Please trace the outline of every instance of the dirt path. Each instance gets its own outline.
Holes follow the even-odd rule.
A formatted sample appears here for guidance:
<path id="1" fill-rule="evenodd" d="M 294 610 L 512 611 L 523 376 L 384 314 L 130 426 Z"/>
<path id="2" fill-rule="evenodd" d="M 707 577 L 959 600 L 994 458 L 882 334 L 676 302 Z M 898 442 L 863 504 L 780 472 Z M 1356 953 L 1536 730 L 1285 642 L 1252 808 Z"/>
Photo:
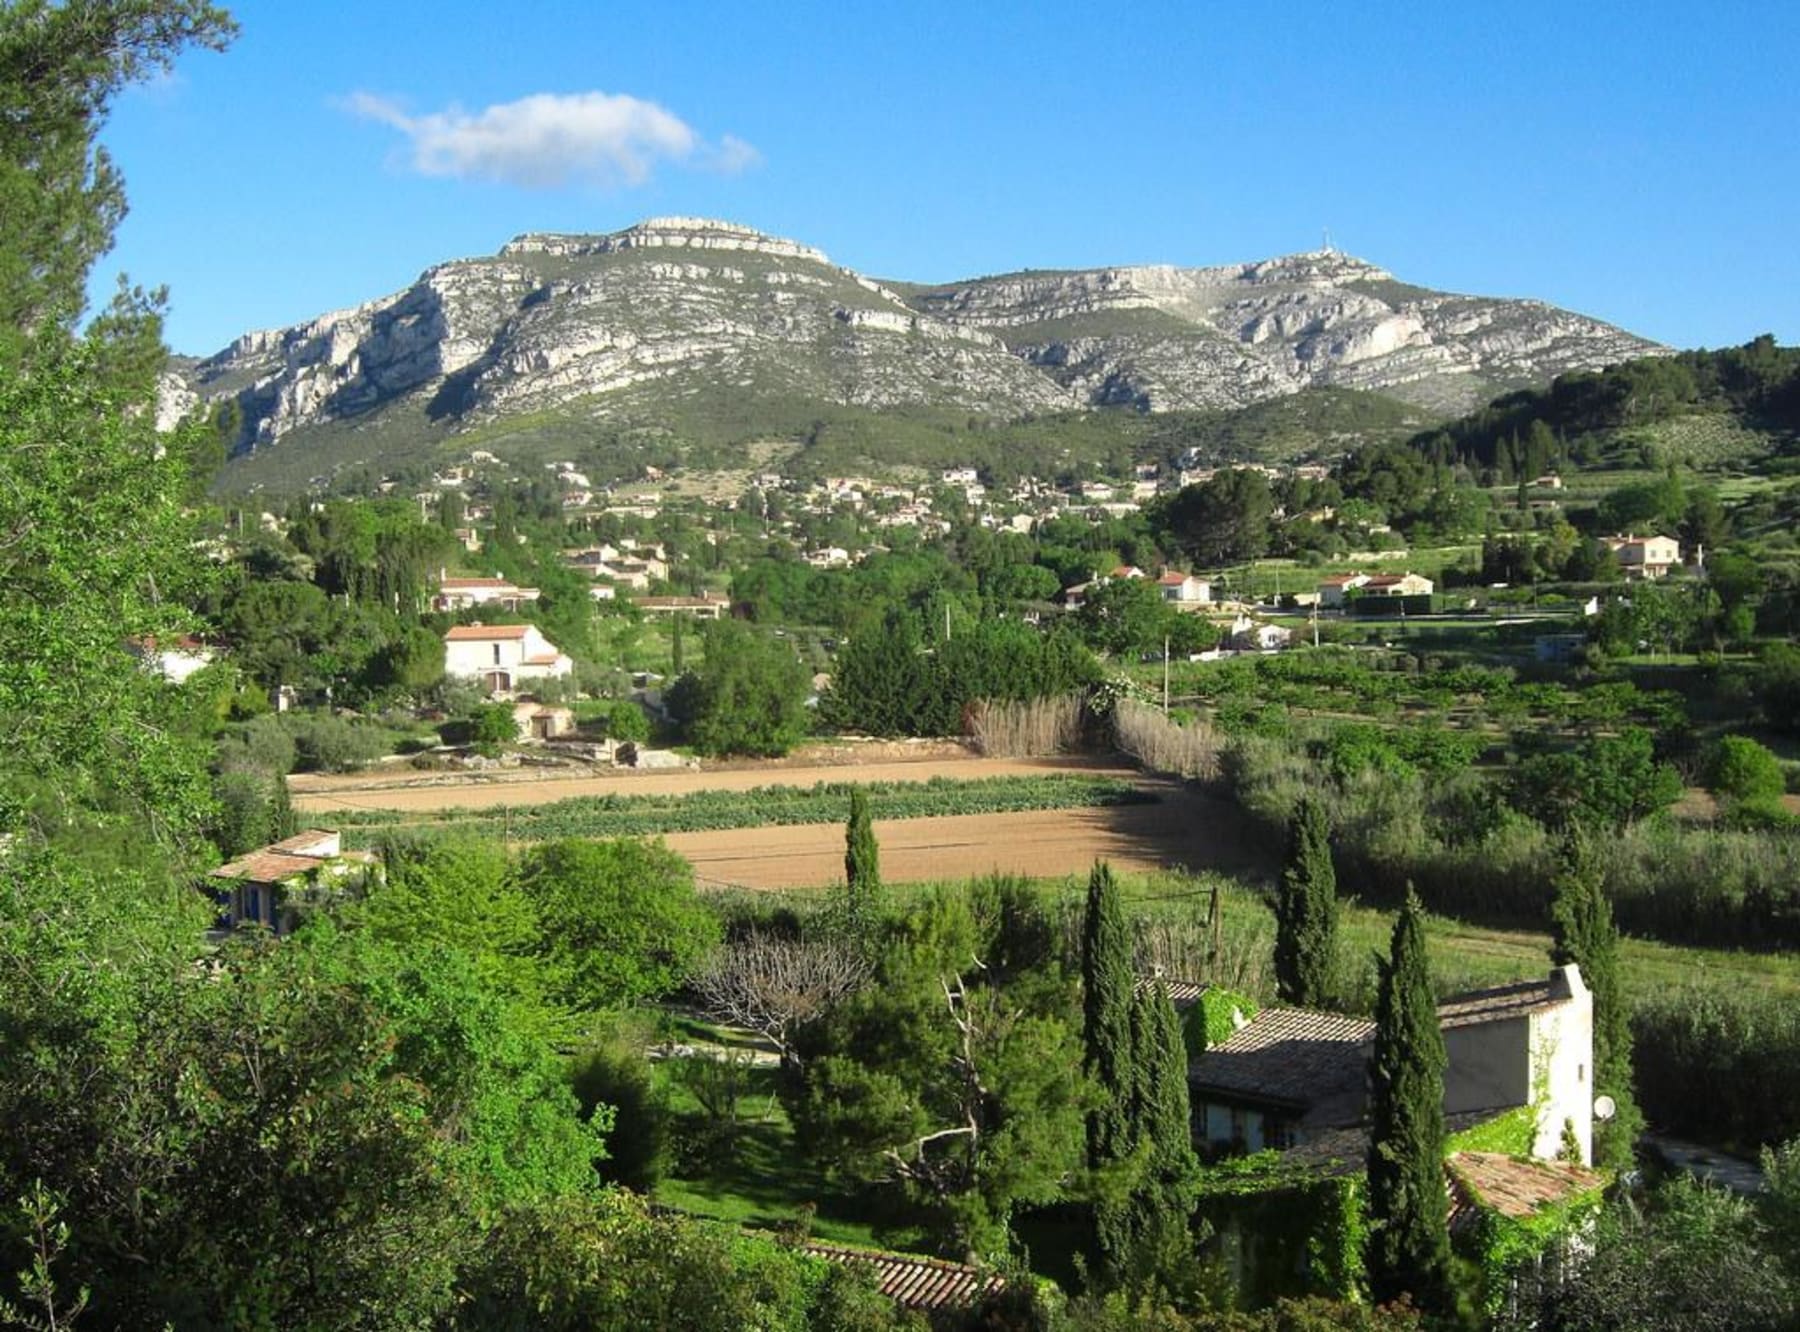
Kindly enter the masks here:
<path id="1" fill-rule="evenodd" d="M 327 814 L 335 810 L 388 810 L 418 812 L 456 808 L 481 809 L 507 805 L 530 805 L 589 795 L 679 795 L 712 790 L 741 790 L 771 786 L 811 787 L 819 782 L 924 782 L 940 776 L 963 782 L 982 778 L 1066 773 L 1136 780 L 1140 775 L 1135 769 L 1110 762 L 1081 759 L 987 759 L 970 756 L 854 765 L 832 764 L 813 767 L 774 767 L 715 771 L 700 769 L 622 773 L 607 776 L 522 779 L 510 773 L 504 781 L 479 778 L 423 784 L 394 776 L 296 777 L 290 781 L 294 806 L 304 813 Z"/>
<path id="2" fill-rule="evenodd" d="M 1173 786 L 1158 787 L 1163 799 L 1153 804 L 1018 813 L 948 816 L 876 822 L 884 879 L 895 883 L 966 877 L 996 871 L 1039 877 L 1085 874 L 1098 857 L 1120 869 L 1142 871 L 1173 867 L 1234 871 L 1260 867 L 1266 860 L 1232 803 Z M 826 824 L 672 834 L 666 839 L 670 847 L 691 861 L 703 886 L 764 889 L 817 887 L 843 880 L 844 835 L 841 825 Z"/>

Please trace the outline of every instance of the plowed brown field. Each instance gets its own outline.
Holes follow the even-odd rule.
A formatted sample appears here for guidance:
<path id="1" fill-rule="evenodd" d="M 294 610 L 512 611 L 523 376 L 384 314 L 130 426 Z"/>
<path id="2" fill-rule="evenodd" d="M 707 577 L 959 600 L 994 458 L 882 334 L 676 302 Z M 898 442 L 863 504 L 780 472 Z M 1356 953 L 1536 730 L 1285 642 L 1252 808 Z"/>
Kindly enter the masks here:
<path id="1" fill-rule="evenodd" d="M 923 782 L 938 777 L 961 781 L 995 777 L 1065 773 L 1133 779 L 1139 775 L 1135 768 L 1082 759 L 990 759 L 971 757 L 810 767 L 774 766 L 713 771 L 702 769 L 613 773 L 597 776 L 535 778 L 515 772 L 490 777 L 424 778 L 409 774 L 300 775 L 289 780 L 294 804 L 303 813 L 326 813 L 341 809 L 368 809 L 416 812 L 457 808 L 474 809 L 546 803 L 579 796 L 606 795 L 676 795 L 711 790 L 743 790 L 771 786 L 810 787 L 820 782 Z"/>
<path id="2" fill-rule="evenodd" d="M 1263 856 L 1247 837 L 1232 804 L 1168 786 L 1155 804 L 1016 813 L 934 817 L 876 822 L 883 878 L 893 883 L 958 878 L 998 871 L 1043 878 L 1083 874 L 1101 857 L 1123 871 L 1171 868 L 1241 870 L 1261 864 Z M 809 888 L 843 881 L 844 835 L 841 825 L 827 824 L 669 834 L 666 841 L 691 862 L 704 885 L 755 888 Z"/>
<path id="3" fill-rule="evenodd" d="M 884 878 L 895 883 L 954 878 L 999 871 L 1042 878 L 1085 873 L 1098 857 L 1128 871 L 1175 867 L 1239 870 L 1267 865 L 1270 851 L 1254 845 L 1234 804 L 1111 762 L 1076 759 L 994 759 L 939 756 L 913 761 L 637 772 L 575 777 L 537 777 L 517 771 L 463 778 L 422 778 L 406 772 L 292 779 L 294 806 L 316 817 L 350 809 L 416 812 L 537 804 L 586 795 L 684 794 L 706 790 L 739 790 L 778 785 L 809 787 L 819 782 L 914 782 L 1065 773 L 1128 779 L 1158 794 L 1158 802 L 1138 805 L 877 821 Z M 842 881 L 844 845 L 842 824 L 825 823 L 672 834 L 665 840 L 693 863 L 701 882 L 710 886 L 809 888 Z"/>

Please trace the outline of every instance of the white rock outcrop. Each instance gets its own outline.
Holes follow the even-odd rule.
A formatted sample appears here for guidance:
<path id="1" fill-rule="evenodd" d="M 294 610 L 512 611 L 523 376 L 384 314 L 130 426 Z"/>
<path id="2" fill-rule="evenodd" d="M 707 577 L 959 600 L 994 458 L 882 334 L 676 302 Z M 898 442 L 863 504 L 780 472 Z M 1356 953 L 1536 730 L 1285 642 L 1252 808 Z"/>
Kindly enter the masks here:
<path id="1" fill-rule="evenodd" d="M 1206 269 L 1151 265 L 1000 276 L 902 291 L 832 264 L 820 250 L 724 221 L 668 216 L 604 235 L 524 234 L 493 257 L 438 264 L 405 291 L 287 328 L 247 333 L 167 386 L 161 400 L 170 421 L 202 402 L 235 399 L 245 422 L 237 450 L 261 449 L 325 423 L 352 422 L 379 431 L 383 412 L 403 407 L 451 430 L 575 403 L 601 417 L 625 391 L 654 382 L 659 392 L 758 391 L 875 408 L 927 405 L 1008 417 L 1099 404 L 1158 410 L 1241 406 L 1323 383 L 1384 390 L 1447 408 L 1463 407 L 1501 389 L 1658 350 L 1619 329 L 1539 303 L 1453 296 L 1404 285 L 1380 268 L 1331 250 Z"/>

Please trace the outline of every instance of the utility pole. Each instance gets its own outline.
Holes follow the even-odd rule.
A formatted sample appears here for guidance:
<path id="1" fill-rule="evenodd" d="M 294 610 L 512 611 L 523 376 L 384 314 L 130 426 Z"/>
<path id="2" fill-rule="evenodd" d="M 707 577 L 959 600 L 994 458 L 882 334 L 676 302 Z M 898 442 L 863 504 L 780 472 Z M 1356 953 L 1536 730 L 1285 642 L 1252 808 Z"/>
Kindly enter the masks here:
<path id="1" fill-rule="evenodd" d="M 1165 633 L 1163 657 L 1163 709 L 1166 716 L 1170 709 L 1170 636 Z"/>

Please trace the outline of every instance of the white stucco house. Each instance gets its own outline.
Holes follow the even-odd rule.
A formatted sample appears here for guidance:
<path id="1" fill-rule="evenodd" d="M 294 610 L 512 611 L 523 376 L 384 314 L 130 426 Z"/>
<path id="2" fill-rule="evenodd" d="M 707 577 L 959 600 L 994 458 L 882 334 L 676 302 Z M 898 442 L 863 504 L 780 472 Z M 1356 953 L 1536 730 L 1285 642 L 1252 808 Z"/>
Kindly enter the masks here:
<path id="1" fill-rule="evenodd" d="M 491 605 L 515 613 L 521 606 L 537 601 L 540 596 L 540 589 L 519 586 L 504 578 L 465 578 L 441 577 L 432 605 L 433 611 L 449 612 Z"/>
<path id="2" fill-rule="evenodd" d="M 1651 579 L 1662 578 L 1681 562 L 1680 545 L 1675 539 L 1661 536 L 1632 536 L 1619 535 L 1602 539 L 1605 546 L 1617 555 L 1624 576 L 1629 579 Z"/>
<path id="3" fill-rule="evenodd" d="M 474 625 L 454 626 L 445 634 L 445 670 L 447 675 L 474 678 L 492 691 L 509 692 L 525 681 L 568 676 L 573 670 L 573 661 L 561 652 L 533 625 Z"/>
<path id="4" fill-rule="evenodd" d="M 1369 582 L 1369 576 L 1361 573 L 1348 573 L 1330 576 L 1320 581 L 1317 587 L 1318 604 L 1327 608 L 1340 608 L 1344 605 L 1351 590 L 1362 587 Z"/>
<path id="5" fill-rule="evenodd" d="M 151 637 L 127 641 L 127 650 L 141 662 L 144 668 L 175 684 L 182 683 L 216 659 L 216 652 L 196 638 L 184 636 L 175 639 L 161 640 Z"/>
<path id="6" fill-rule="evenodd" d="M 1169 570 L 1158 577 L 1158 585 L 1164 600 L 1175 605 L 1201 605 L 1211 603 L 1211 582 L 1191 575 Z"/>

